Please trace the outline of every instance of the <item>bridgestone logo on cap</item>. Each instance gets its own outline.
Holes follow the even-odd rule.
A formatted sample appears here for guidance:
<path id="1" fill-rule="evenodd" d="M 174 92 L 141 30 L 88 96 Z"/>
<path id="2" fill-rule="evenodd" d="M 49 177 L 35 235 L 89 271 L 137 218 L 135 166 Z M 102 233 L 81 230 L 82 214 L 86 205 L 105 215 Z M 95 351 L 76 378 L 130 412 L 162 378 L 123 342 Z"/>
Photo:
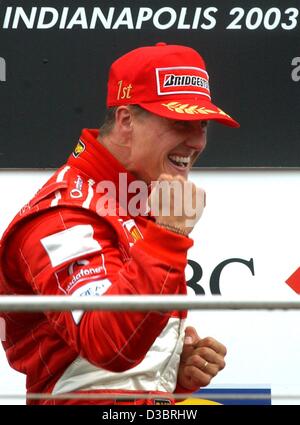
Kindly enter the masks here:
<path id="1" fill-rule="evenodd" d="M 206 71 L 200 68 L 194 67 L 174 67 L 172 68 L 156 68 L 156 78 L 158 95 L 185 94 L 197 94 L 210 98 L 208 75 Z"/>
<path id="2" fill-rule="evenodd" d="M 164 83 L 164 87 L 171 87 L 186 86 L 203 87 L 207 89 L 209 89 L 209 85 L 207 80 L 203 78 L 189 75 L 179 76 L 174 75 L 176 74 L 168 74 L 170 75 L 165 75 Z"/>

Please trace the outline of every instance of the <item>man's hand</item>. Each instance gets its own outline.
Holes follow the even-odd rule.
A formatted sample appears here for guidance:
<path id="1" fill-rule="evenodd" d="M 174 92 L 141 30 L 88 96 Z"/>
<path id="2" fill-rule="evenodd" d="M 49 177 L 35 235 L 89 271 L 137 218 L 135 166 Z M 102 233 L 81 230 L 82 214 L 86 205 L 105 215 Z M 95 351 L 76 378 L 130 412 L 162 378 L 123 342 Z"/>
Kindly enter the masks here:
<path id="1" fill-rule="evenodd" d="M 177 385 L 191 391 L 195 391 L 202 387 L 207 386 L 215 375 L 226 366 L 224 359 L 227 351 L 225 346 L 210 336 L 201 340 L 194 327 L 187 327 L 185 331 L 185 340 L 182 353 L 181 355 L 177 381 Z"/>
<path id="2" fill-rule="evenodd" d="M 205 205 L 205 191 L 190 181 L 186 180 L 180 175 L 174 176 L 166 174 L 161 174 L 158 179 L 158 180 L 152 189 L 149 199 L 149 204 L 152 214 L 155 218 L 157 223 L 162 226 L 170 226 L 181 230 L 188 235 L 193 229 L 195 225 L 202 215 Z"/>

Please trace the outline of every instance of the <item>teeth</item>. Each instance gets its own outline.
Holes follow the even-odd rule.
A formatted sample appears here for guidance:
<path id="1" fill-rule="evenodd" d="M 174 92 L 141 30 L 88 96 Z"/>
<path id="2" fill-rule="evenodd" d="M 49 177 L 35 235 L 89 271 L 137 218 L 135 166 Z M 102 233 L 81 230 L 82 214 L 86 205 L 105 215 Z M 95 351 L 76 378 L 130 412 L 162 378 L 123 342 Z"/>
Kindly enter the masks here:
<path id="1" fill-rule="evenodd" d="M 179 163 L 183 163 L 188 164 L 190 161 L 190 157 L 185 157 L 174 155 L 169 155 L 169 158 L 174 161 Z"/>

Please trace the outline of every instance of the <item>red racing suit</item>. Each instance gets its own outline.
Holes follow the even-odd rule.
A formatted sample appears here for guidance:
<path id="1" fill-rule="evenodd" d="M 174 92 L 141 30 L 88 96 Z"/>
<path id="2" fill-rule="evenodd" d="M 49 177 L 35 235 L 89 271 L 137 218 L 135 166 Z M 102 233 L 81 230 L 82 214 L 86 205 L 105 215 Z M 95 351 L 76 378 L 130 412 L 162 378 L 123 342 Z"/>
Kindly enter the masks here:
<path id="1" fill-rule="evenodd" d="M 64 166 L 55 173 L 29 203 L 23 207 L 3 235 L 0 247 L 0 295 L 67 295 L 71 296 L 112 295 L 186 294 L 185 267 L 187 263 L 187 251 L 192 245 L 192 240 L 169 231 L 157 225 L 151 217 L 142 215 L 135 217 L 121 213 L 120 204 L 116 204 L 116 214 L 104 217 L 98 204 L 104 195 L 97 192 L 97 182 L 110 181 L 116 185 L 116 200 L 121 192 L 119 177 L 122 172 L 129 182 L 134 182 L 134 177 L 97 141 L 98 131 L 84 129 L 75 149 Z M 9 363 L 14 369 L 27 375 L 26 385 L 28 393 L 49 393 L 56 395 L 72 392 L 126 393 L 131 394 L 142 393 L 171 394 L 176 390 L 177 374 L 183 342 L 185 312 L 100 312 L 71 311 L 67 312 L 23 313 L 10 313 L 2 314 L 6 322 L 7 339 L 3 344 Z M 28 402 L 33 404 L 116 404 L 113 398 L 108 396 L 106 401 L 84 400 L 55 400 Z M 153 401 L 139 400 L 134 404 L 153 404 Z M 128 194 L 128 200 L 132 199 L 133 194 Z"/>

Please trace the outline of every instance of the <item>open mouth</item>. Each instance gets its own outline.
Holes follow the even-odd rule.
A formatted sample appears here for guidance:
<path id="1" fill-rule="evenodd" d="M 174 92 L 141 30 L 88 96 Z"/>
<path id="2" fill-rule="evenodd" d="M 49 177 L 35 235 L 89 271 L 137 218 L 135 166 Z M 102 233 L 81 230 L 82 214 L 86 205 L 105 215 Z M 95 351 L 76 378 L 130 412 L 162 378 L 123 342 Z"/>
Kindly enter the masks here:
<path id="1" fill-rule="evenodd" d="M 187 169 L 190 163 L 190 156 L 184 157 L 185 156 L 172 155 L 168 155 L 168 158 L 170 162 L 178 168 L 183 169 L 181 170 Z"/>

